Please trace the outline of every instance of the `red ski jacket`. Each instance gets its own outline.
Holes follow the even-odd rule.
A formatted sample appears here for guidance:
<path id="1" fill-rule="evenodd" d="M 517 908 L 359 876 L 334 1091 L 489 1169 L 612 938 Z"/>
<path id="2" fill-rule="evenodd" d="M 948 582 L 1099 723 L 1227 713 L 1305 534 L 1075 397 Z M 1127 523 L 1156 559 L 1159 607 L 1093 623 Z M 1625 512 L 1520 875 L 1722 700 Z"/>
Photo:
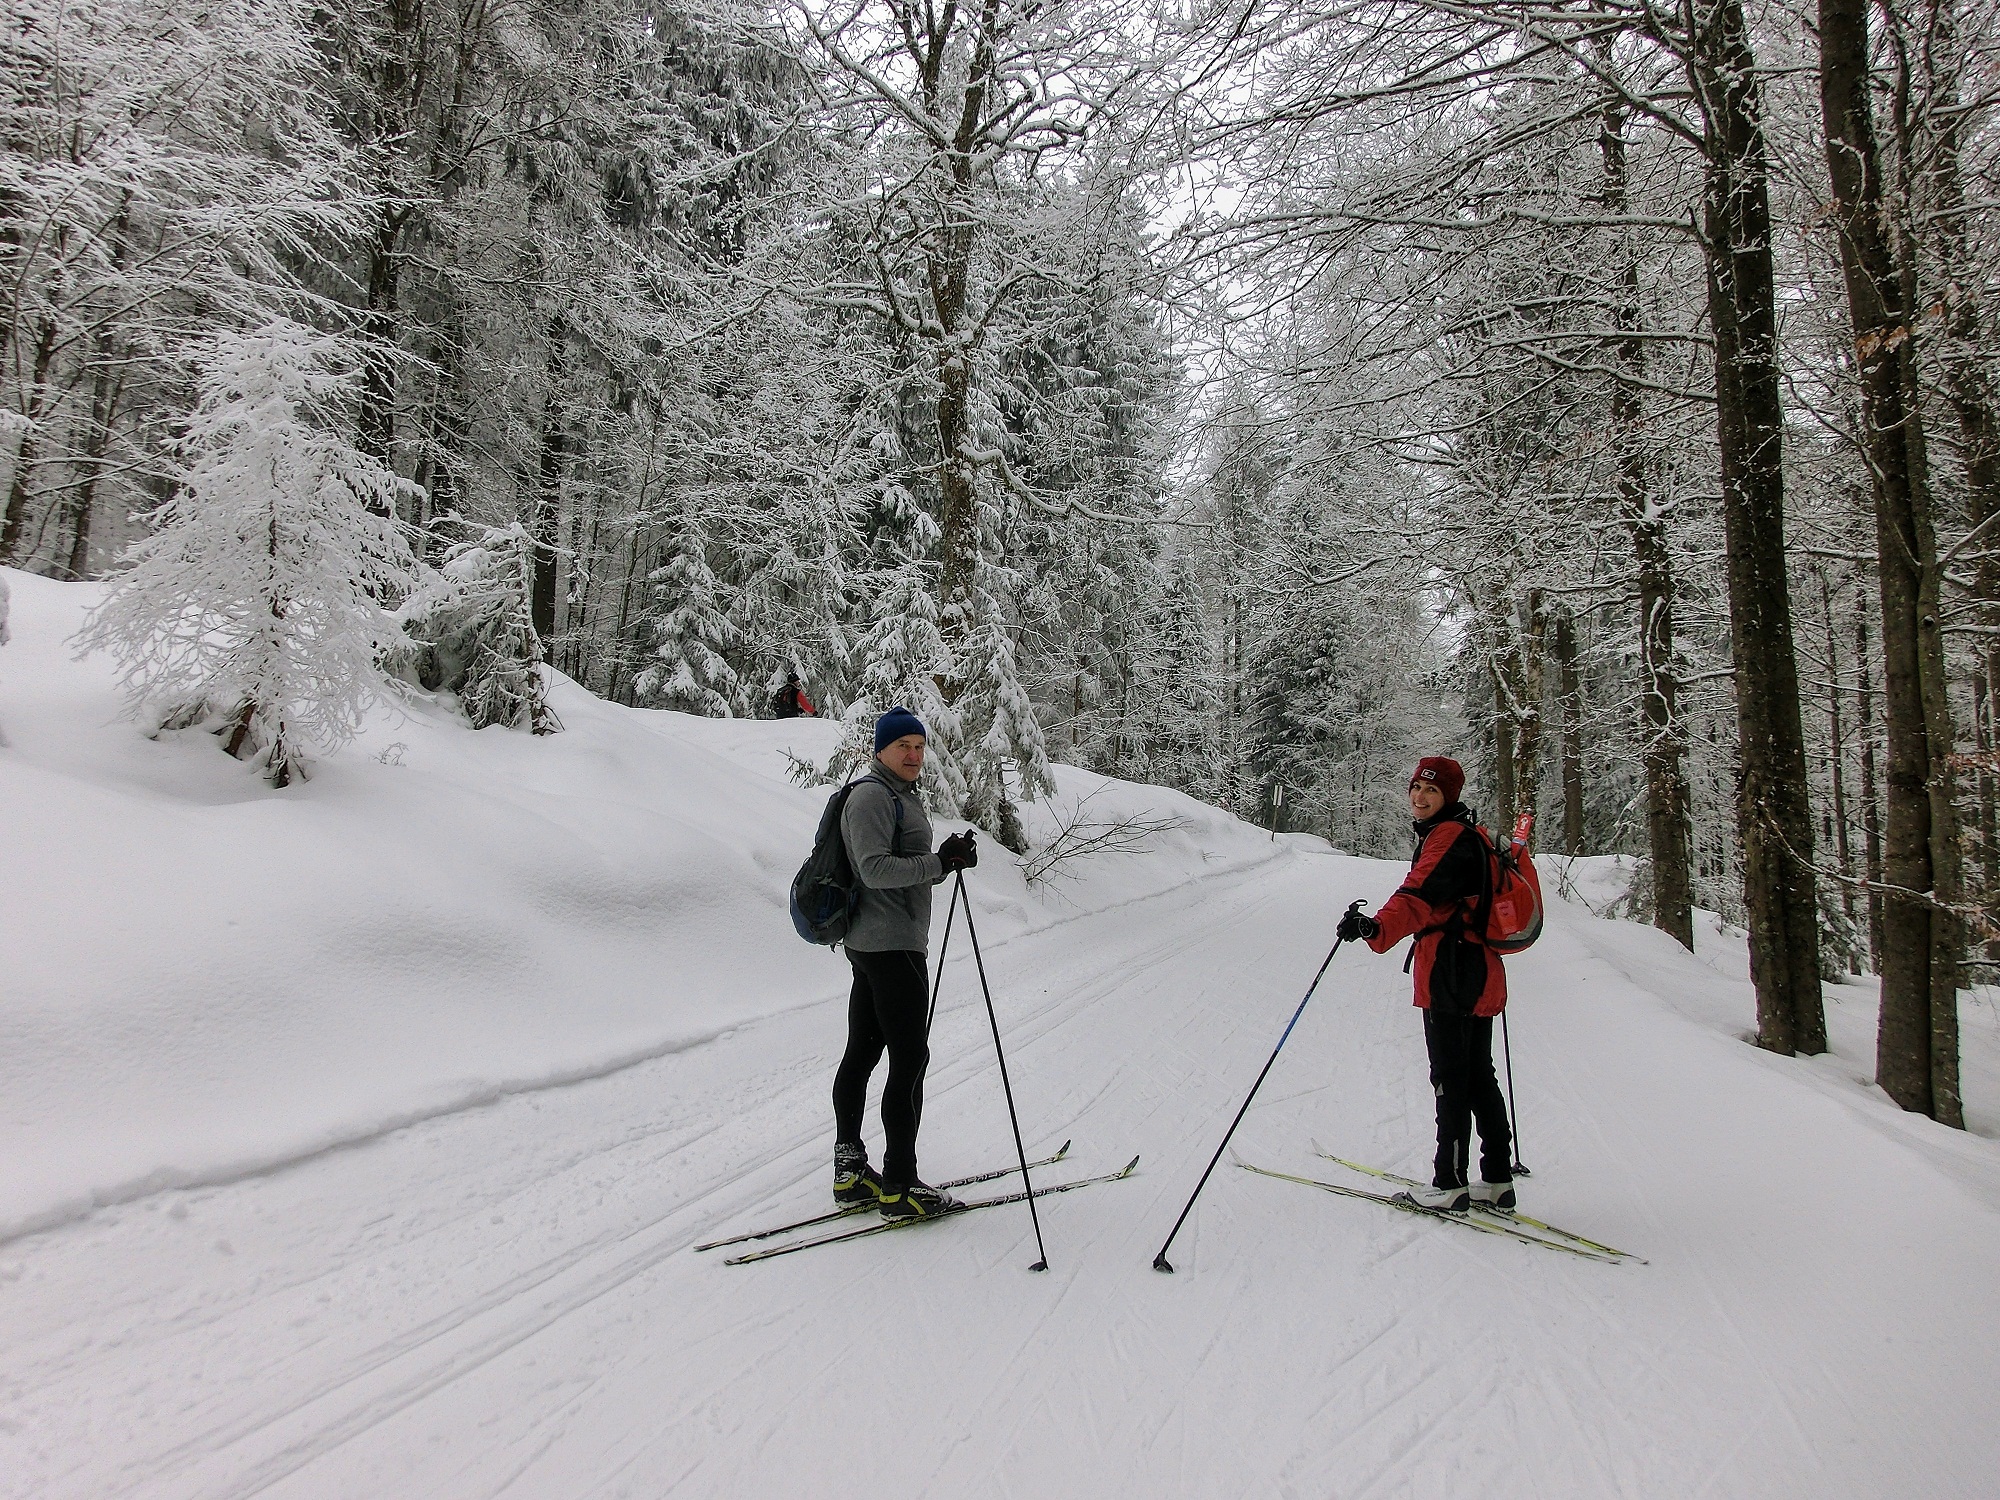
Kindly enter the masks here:
<path id="1" fill-rule="evenodd" d="M 1420 830 L 1421 838 L 1407 881 L 1374 915 L 1380 931 L 1368 941 L 1373 952 L 1385 953 L 1405 936 L 1414 935 L 1415 1006 L 1458 1016 L 1496 1017 L 1506 1006 L 1506 981 L 1502 960 L 1473 935 L 1472 926 L 1486 876 L 1484 842 L 1465 820 L 1463 809 L 1454 804 Z"/>

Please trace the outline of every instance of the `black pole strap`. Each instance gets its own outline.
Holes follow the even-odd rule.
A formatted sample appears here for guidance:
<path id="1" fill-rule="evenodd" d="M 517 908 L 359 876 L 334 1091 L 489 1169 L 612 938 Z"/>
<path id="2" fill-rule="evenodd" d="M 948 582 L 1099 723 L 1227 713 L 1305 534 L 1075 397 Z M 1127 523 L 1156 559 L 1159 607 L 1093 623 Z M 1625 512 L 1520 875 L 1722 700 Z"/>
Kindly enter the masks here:
<path id="1" fill-rule="evenodd" d="M 941 941 L 925 1030 L 926 1042 L 930 1035 L 939 999 L 946 955 L 962 889 L 962 874 L 961 880 L 954 888 L 948 912 L 947 925 Z"/>
<path id="2" fill-rule="evenodd" d="M 1507 1088 L 1510 1135 L 1513 1153 L 1511 1169 L 1516 1176 L 1532 1176 L 1530 1169 L 1523 1163 L 1519 1149 L 1518 1109 L 1515 1103 L 1511 1053 L 1511 1042 L 1506 1013 L 1503 1008 L 1500 1016 L 1503 1036 L 1503 1047 L 1507 1076 Z"/>
<path id="3" fill-rule="evenodd" d="M 1180 1230 L 1238 1126 L 1316 990 L 1317 986 L 1344 941 L 1337 938 L 1256 1080 L 1235 1116 L 1211 1160 L 1152 1264 L 1156 1271 L 1171 1273 L 1175 1270 L 1165 1254 Z M 1349 908 L 1350 912 L 1358 910 L 1364 903 L 1356 900 Z"/>
<path id="4" fill-rule="evenodd" d="M 963 901 L 969 936 L 988 1013 L 1022 1175 L 1040 1258 L 1030 1269 L 1034 1271 L 1047 1271 L 1048 1262 L 1023 1143 L 995 1011 L 983 963 L 983 956 L 977 938 L 969 901 L 967 896 Z M 957 873 L 955 901 L 963 890 L 963 870 Z"/>

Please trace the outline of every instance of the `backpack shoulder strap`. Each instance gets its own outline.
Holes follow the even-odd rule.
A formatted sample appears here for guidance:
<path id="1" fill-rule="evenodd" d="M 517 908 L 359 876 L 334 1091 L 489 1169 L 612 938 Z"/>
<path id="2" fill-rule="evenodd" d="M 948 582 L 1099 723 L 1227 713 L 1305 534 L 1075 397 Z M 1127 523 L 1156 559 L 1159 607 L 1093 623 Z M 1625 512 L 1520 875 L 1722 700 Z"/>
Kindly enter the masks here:
<path id="1" fill-rule="evenodd" d="M 843 808 L 848 797 L 858 788 L 871 783 L 879 787 L 892 799 L 894 820 L 890 853 L 900 858 L 903 853 L 902 843 L 904 819 L 904 802 L 902 797 L 879 779 L 868 773 L 864 773 L 843 785 L 836 797 Z"/>
<path id="2" fill-rule="evenodd" d="M 1474 911 L 1474 919 L 1469 925 L 1476 940 L 1483 944 L 1486 940 L 1496 893 L 1495 863 L 1498 851 L 1494 843 L 1479 826 L 1468 817 L 1467 828 L 1480 845 L 1480 865 L 1481 877 L 1480 892 Z"/>

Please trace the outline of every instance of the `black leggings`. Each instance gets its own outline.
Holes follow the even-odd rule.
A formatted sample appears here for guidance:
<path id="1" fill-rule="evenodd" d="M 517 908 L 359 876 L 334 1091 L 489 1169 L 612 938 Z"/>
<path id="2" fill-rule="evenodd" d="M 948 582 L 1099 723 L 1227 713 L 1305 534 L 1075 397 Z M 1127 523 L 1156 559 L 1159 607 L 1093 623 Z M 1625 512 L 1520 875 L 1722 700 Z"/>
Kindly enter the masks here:
<path id="1" fill-rule="evenodd" d="M 929 1057 L 926 1037 L 928 982 L 925 954 L 914 951 L 857 952 L 846 951 L 855 975 L 850 997 L 847 1046 L 832 1087 L 838 1143 L 860 1143 L 868 1080 L 886 1048 L 890 1060 L 881 1109 L 885 1138 L 882 1175 L 886 1182 L 903 1186 L 917 1181 L 916 1142 L 922 1108 L 922 1088 Z"/>
<path id="2" fill-rule="evenodd" d="M 1492 1064 L 1493 1019 L 1445 1015 L 1432 1006 L 1424 1011 L 1425 1034 L 1430 1062 L 1430 1075 L 1436 1097 L 1437 1143 L 1434 1182 L 1437 1186 L 1464 1185 L 1468 1182 L 1470 1139 L 1475 1118 L 1481 1143 L 1481 1177 L 1488 1182 L 1511 1180 L 1511 1139 L 1506 1105 Z"/>

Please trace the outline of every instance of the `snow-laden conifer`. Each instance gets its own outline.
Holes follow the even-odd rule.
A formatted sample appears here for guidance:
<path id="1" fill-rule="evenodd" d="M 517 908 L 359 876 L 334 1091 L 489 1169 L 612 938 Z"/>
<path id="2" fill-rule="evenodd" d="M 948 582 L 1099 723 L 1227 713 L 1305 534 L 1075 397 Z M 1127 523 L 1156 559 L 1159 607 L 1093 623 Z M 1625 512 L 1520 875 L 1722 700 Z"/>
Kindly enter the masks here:
<path id="1" fill-rule="evenodd" d="M 738 673 L 723 653 L 736 642 L 738 632 L 723 608 L 720 585 L 708 563 L 702 529 L 692 516 L 684 518 L 666 545 L 662 563 L 648 578 L 655 602 L 645 627 L 654 660 L 637 675 L 636 692 L 645 706 L 730 718 L 739 706 L 742 686 Z"/>
<path id="2" fill-rule="evenodd" d="M 436 575 L 399 611 L 406 630 L 422 644 L 417 673 L 424 686 L 457 693 L 471 726 L 525 728 L 536 734 L 554 733 L 562 726 L 547 704 L 543 644 L 532 623 L 533 540 L 520 522 L 486 529 L 475 539 L 455 546 Z"/>
<path id="3" fill-rule="evenodd" d="M 349 340 L 276 318 L 251 332 L 227 332 L 211 338 L 196 358 L 198 402 L 177 445 L 173 495 L 147 518 L 153 532 L 130 548 L 128 567 L 78 637 L 81 650 L 108 650 L 119 659 L 132 711 L 157 729 L 210 725 L 232 755 L 260 764 L 275 787 L 301 772 L 304 742 L 331 749 L 349 736 L 381 680 L 378 663 L 400 636 L 383 600 L 414 585 L 418 567 L 391 513 L 403 481 L 355 448 L 347 435 L 358 364 Z"/>

